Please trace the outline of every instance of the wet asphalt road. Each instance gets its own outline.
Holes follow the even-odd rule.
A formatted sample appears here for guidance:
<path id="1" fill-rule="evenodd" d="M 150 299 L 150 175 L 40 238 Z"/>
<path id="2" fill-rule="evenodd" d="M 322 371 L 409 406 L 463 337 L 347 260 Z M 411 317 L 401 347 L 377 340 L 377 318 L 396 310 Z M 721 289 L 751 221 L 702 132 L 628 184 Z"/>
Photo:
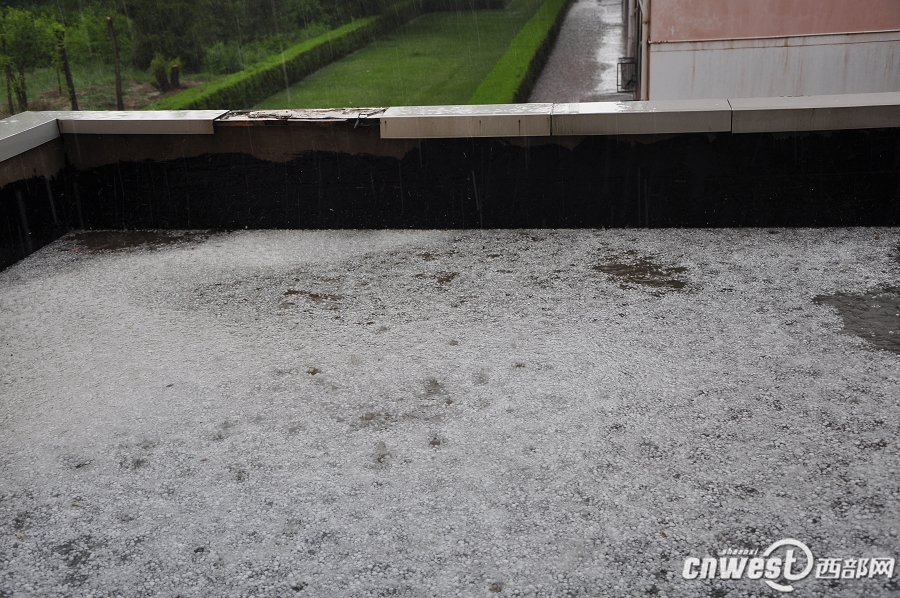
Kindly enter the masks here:
<path id="1" fill-rule="evenodd" d="M 632 94 L 617 94 L 617 60 L 626 55 L 621 0 L 576 0 L 566 16 L 552 52 L 529 98 L 529 102 L 564 102 L 627 101 L 633 99 Z"/>

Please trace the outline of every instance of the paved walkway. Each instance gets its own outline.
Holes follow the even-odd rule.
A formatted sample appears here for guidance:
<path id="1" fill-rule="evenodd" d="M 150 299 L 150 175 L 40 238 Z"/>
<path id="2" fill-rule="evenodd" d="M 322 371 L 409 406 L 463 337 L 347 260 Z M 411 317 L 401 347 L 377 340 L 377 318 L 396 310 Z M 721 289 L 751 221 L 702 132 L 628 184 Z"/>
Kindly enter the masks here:
<path id="1" fill-rule="evenodd" d="M 89 233 L 63 238 L 0 274 L 0 597 L 174 596 L 403 596 L 684 597 L 774 595 L 761 580 L 683 580 L 684 560 L 727 549 L 764 549 L 781 538 L 798 538 L 819 558 L 900 557 L 900 335 L 898 298 L 900 229 L 799 230 L 415 231 L 246 231 L 218 234 Z M 873 578 L 795 581 L 798 596 L 898 596 L 897 579 Z"/>
<path id="2" fill-rule="evenodd" d="M 529 102 L 562 102 L 625 101 L 634 99 L 632 94 L 617 94 L 617 60 L 626 55 L 621 0 L 577 0 L 568 12 L 553 50 L 529 98 Z"/>

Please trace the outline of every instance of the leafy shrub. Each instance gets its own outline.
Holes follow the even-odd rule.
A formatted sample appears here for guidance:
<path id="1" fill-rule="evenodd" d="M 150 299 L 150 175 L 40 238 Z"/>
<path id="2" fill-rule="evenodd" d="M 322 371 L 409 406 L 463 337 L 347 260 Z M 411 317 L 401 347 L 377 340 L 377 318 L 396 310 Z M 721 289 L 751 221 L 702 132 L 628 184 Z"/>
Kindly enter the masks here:
<path id="1" fill-rule="evenodd" d="M 479 86 L 469 101 L 470 104 L 489 104 L 525 102 L 530 93 L 536 79 L 545 63 L 571 0 L 547 0 L 514 39 L 506 52 Z"/>
<path id="2" fill-rule="evenodd" d="M 243 67 L 240 49 L 236 46 L 232 44 L 226 44 L 222 42 L 218 42 L 207 50 L 204 59 L 204 65 L 207 72 L 217 75 L 229 74 L 240 71 Z"/>
<path id="3" fill-rule="evenodd" d="M 171 61 L 167 60 L 162 54 L 157 52 L 152 60 L 150 64 L 150 73 L 156 82 L 160 91 L 168 91 L 171 87 L 169 80 L 169 76 Z"/>
<path id="4" fill-rule="evenodd" d="M 204 43 L 210 38 L 207 32 L 210 22 L 216 19 L 216 9 L 195 0 L 155 0 L 151 2 L 129 2 L 128 7 L 129 14 L 133 19 L 133 30 L 134 36 L 132 53 L 134 66 L 146 70 L 157 53 L 169 56 L 182 55 L 186 61 L 184 65 L 198 70 L 202 63 Z M 202 14 L 205 7 L 208 15 Z"/>
<path id="5" fill-rule="evenodd" d="M 306 26 L 295 36 L 295 41 L 303 41 L 315 38 L 325 34 L 329 31 L 329 28 L 325 25 L 321 23 L 313 23 Z"/>
<path id="6" fill-rule="evenodd" d="M 286 49 L 291 47 L 295 43 L 280 34 L 267 37 L 247 44 L 242 49 L 244 67 L 261 62 L 276 54 L 280 54 Z"/>

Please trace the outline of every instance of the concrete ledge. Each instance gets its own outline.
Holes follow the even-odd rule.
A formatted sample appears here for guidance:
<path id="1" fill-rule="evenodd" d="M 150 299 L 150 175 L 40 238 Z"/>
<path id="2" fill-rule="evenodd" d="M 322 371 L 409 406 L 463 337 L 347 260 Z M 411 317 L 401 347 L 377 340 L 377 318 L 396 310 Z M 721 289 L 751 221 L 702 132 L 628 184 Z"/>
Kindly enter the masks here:
<path id="1" fill-rule="evenodd" d="M 380 117 L 381 137 L 398 139 L 409 138 L 423 139 L 428 138 L 507 137 L 551 136 L 551 116 L 553 104 L 499 104 L 495 105 L 399 107 L 391 107 Z"/>
<path id="2" fill-rule="evenodd" d="M 818 96 L 732 99 L 728 101 L 732 109 L 732 132 L 739 133 L 813 131 L 900 127 L 900 93 L 851 94 Z"/>
<path id="3" fill-rule="evenodd" d="M 24 112 L 0 121 L 0 162 L 7 160 L 60 137 L 60 133 L 56 118 L 48 113 L 34 112 Z"/>
<path id="4" fill-rule="evenodd" d="M 214 135 L 217 126 L 324 125 L 353 122 L 353 126 L 379 127 L 381 139 L 412 140 L 436 138 L 497 138 L 606 135 L 640 135 L 729 132 L 740 133 L 793 132 L 885 128 L 900 128 L 900 92 L 799 97 L 633 102 L 610 102 L 555 104 L 521 104 L 454 106 L 434 106 L 282 111 L 230 111 L 224 110 L 150 111 L 27 112 L 0 121 L 0 163 L 66 134 L 117 135 Z"/>
<path id="5" fill-rule="evenodd" d="M 187 111 L 105 111 L 47 112 L 59 120 L 59 132 L 66 134 L 141 134 L 189 135 L 214 133 L 213 121 L 229 112 L 226 110 L 191 110 Z"/>
<path id="6" fill-rule="evenodd" d="M 669 101 L 628 102 L 603 102 L 554 104 L 552 116 L 552 132 L 553 136 L 570 135 L 615 135 L 726 132 L 731 130 L 731 108 L 727 100 L 673 100 Z"/>

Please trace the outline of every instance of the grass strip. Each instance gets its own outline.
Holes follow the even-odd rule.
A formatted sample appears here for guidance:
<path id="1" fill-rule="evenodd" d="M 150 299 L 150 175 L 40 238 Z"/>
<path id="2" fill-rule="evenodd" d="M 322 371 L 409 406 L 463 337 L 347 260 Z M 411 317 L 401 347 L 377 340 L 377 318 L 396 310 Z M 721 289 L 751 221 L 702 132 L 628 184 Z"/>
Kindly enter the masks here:
<path id="1" fill-rule="evenodd" d="M 535 82 L 549 55 L 571 0 L 547 0 L 531 20 L 529 20 L 491 71 L 481 83 L 469 101 L 469 104 L 500 104 L 526 102 Z"/>
<path id="2" fill-rule="evenodd" d="M 153 105 L 148 109 L 165 110 L 209 109 L 232 109 L 249 108 L 260 101 L 284 89 L 292 83 L 370 43 L 379 36 L 411 20 L 420 14 L 421 6 L 418 0 L 412 0 L 391 7 L 384 15 L 357 20 L 316 38 L 299 43 L 285 50 L 282 54 L 273 56 L 244 70 L 201 86 L 190 89 Z"/>

